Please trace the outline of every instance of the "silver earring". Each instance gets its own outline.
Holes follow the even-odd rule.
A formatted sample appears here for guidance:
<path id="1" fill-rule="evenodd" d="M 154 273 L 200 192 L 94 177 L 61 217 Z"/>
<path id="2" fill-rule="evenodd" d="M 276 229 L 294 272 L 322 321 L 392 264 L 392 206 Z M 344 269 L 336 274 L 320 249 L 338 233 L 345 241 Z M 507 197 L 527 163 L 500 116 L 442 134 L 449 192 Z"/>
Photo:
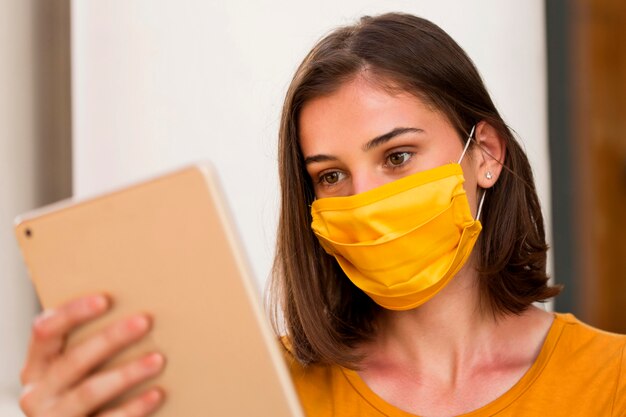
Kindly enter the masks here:
<path id="1" fill-rule="evenodd" d="M 489 171 L 488 170 L 485 174 L 486 179 L 491 180 L 493 177 L 492 173 Z"/>

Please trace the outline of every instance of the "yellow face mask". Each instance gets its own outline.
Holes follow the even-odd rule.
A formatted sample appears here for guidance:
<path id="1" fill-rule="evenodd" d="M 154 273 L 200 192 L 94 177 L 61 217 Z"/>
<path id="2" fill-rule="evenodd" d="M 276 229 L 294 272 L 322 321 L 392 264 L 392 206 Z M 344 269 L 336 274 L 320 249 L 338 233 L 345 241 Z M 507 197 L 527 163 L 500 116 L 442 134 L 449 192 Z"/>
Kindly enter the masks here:
<path id="1" fill-rule="evenodd" d="M 421 305 L 439 292 L 461 268 L 469 256 L 482 228 L 481 223 L 472 217 L 466 194 L 463 187 L 464 179 L 460 163 L 453 163 L 417 173 L 353 196 L 321 198 L 312 203 L 312 228 L 326 252 L 334 256 L 349 279 L 382 307 L 393 310 L 407 310 Z M 462 159 L 471 138 L 471 134 L 463 153 Z"/>

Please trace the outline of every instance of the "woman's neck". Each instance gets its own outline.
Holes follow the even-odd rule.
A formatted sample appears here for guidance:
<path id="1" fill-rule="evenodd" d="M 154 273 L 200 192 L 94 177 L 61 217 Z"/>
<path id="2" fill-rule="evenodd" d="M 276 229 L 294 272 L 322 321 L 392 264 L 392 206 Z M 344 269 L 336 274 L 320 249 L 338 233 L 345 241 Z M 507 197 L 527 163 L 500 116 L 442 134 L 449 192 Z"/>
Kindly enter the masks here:
<path id="1" fill-rule="evenodd" d="M 471 380 L 473 374 L 505 364 L 533 363 L 551 320 L 545 312 L 532 307 L 521 315 L 495 316 L 486 306 L 482 308 L 477 275 L 472 268 L 463 268 L 451 282 L 435 297 L 416 309 L 405 311 L 385 311 L 379 319 L 377 337 L 366 348 L 363 368 L 388 372 L 400 371 L 413 377 L 436 378 L 442 385 L 453 386 Z"/>

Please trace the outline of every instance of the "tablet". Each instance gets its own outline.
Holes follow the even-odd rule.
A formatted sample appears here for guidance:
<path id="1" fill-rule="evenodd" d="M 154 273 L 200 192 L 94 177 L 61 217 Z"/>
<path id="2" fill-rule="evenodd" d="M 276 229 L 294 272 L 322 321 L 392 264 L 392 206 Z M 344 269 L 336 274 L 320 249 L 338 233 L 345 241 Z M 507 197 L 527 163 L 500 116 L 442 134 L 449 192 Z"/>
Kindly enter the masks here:
<path id="1" fill-rule="evenodd" d="M 156 415 L 161 417 L 252 416 L 303 416 L 276 337 L 269 326 L 215 177 L 208 164 L 199 164 L 119 190 L 81 201 L 64 201 L 26 214 L 17 218 L 15 232 L 26 264 L 43 308 L 52 308 L 80 296 L 103 292 L 110 294 L 115 302 L 110 313 L 79 329 L 67 343 L 75 343 L 115 320 L 140 312 L 147 312 L 154 317 L 153 329 L 143 341 L 125 351 L 104 367 L 109 367 L 155 350 L 166 354 L 167 366 L 159 377 L 144 384 L 163 386 L 168 398 Z"/>

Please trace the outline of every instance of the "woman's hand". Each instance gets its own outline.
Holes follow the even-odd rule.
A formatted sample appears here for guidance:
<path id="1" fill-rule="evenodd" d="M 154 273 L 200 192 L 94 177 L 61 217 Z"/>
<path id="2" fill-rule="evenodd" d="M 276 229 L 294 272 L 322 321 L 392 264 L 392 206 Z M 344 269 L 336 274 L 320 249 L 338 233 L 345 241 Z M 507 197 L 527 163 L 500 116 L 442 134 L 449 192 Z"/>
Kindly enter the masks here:
<path id="1" fill-rule="evenodd" d="M 23 388 L 20 404 L 27 417 L 80 417 L 91 416 L 104 405 L 145 380 L 158 374 L 163 367 L 164 359 L 160 354 L 154 353 L 108 370 L 92 372 L 100 365 L 128 346 L 142 338 L 150 329 L 150 319 L 144 315 L 133 316 L 113 324 L 87 339 L 67 349 L 65 343 L 67 336 L 80 325 L 104 314 L 111 307 L 107 297 L 97 295 L 78 299 L 51 311 L 45 311 L 34 321 L 28 355 L 21 376 Z M 101 417 L 136 417 L 148 415 L 158 407 L 163 399 L 163 393 L 157 388 L 152 388 L 112 409 L 103 410 L 94 415 Z"/>

